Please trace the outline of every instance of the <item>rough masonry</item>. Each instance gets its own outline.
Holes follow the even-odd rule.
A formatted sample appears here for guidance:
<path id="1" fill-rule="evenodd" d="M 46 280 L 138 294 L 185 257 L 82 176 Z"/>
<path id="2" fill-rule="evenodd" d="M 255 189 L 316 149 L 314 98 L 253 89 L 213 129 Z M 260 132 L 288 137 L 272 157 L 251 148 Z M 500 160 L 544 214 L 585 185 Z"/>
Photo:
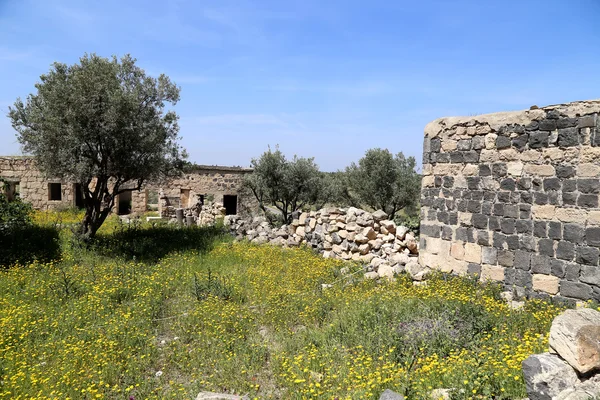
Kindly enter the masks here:
<path id="1" fill-rule="evenodd" d="M 537 297 L 554 297 L 558 300 L 600 300 L 600 204 L 600 101 L 583 101 L 516 112 L 499 113 L 472 117 L 441 118 L 428 124 L 425 129 L 423 161 L 420 262 L 426 266 L 460 274 L 478 274 L 482 280 L 498 281 L 519 294 Z"/>
<path id="2" fill-rule="evenodd" d="M 207 166 L 195 165 L 179 177 L 159 182 L 149 182 L 140 190 L 129 190 L 119 195 L 115 202 L 115 212 L 119 214 L 142 213 L 153 210 L 164 211 L 160 208 L 172 207 L 177 208 L 188 208 L 205 201 L 224 205 L 227 214 L 236 214 L 240 209 L 254 204 L 253 199 L 242 192 L 242 181 L 245 174 L 252 172 L 250 168 L 218 166 Z M 46 176 L 36 167 L 34 157 L 22 156 L 0 156 L 0 178 L 6 182 L 0 189 L 11 199 L 18 195 L 23 200 L 39 210 L 48 210 L 83 206 L 83 199 L 77 183 L 64 181 Z"/>

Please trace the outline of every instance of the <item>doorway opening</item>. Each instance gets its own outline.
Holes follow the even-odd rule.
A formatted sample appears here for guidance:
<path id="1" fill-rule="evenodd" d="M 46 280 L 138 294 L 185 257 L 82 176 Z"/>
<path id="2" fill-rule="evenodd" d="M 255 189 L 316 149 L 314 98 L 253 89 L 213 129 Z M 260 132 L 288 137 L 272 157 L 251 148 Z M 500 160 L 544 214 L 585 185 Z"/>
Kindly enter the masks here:
<path id="1" fill-rule="evenodd" d="M 83 209 L 84 207 L 84 197 L 81 184 L 77 183 L 76 183 L 73 188 L 74 194 L 74 204 L 76 208 Z"/>
<path id="2" fill-rule="evenodd" d="M 121 215 L 126 215 L 131 213 L 132 205 L 132 191 L 128 190 L 118 195 L 118 214 Z"/>
<path id="3" fill-rule="evenodd" d="M 224 205 L 226 211 L 226 215 L 233 215 L 237 214 L 237 195 L 224 195 L 223 198 L 223 207 Z"/>

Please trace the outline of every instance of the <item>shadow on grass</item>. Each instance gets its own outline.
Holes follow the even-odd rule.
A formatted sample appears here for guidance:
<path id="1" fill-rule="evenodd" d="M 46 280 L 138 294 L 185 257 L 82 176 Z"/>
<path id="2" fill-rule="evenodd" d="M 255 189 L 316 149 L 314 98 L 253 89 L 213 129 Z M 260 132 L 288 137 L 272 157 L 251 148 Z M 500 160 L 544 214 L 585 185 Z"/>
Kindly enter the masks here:
<path id="1" fill-rule="evenodd" d="M 148 228 L 134 227 L 126 227 L 111 234 L 97 235 L 93 245 L 94 249 L 102 255 L 153 263 L 173 252 L 189 250 L 196 250 L 200 252 L 206 252 L 211 250 L 216 239 L 225 237 L 225 233 L 222 228 L 214 227 L 179 227 L 163 226 Z"/>
<path id="2" fill-rule="evenodd" d="M 0 268 L 7 268 L 17 263 L 22 265 L 27 264 L 35 260 L 42 262 L 48 262 L 59 258 L 61 253 L 58 230 L 54 227 L 47 227 L 31 225 L 22 227 L 15 227 L 8 229 L 0 229 Z"/>

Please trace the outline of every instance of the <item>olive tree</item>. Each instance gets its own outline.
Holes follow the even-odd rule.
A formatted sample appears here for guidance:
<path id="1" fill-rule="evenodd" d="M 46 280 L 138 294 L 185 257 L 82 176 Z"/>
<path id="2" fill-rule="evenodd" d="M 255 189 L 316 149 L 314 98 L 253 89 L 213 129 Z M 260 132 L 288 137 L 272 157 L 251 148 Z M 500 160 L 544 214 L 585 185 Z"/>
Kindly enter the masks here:
<path id="1" fill-rule="evenodd" d="M 359 160 L 358 165 L 353 163 L 345 170 L 350 194 L 355 197 L 355 201 L 375 209 L 383 209 L 392 220 L 396 213 L 403 209 L 410 209 L 418 204 L 420 189 L 420 175 L 415 171 L 416 163 L 414 157 L 406 157 L 400 152 L 394 156 L 388 149 L 375 148 L 367 151 L 364 157 Z"/>
<path id="2" fill-rule="evenodd" d="M 180 90 L 165 74 L 155 78 L 146 75 L 131 56 L 105 58 L 92 54 L 85 54 L 76 64 L 70 65 L 56 62 L 35 86 L 36 91 L 28 96 L 25 102 L 18 98 L 8 113 L 24 151 L 35 156 L 38 167 L 49 176 L 80 183 L 83 193 L 85 213 L 80 232 L 87 238 L 93 237 L 113 208 L 117 196 L 127 190 L 140 189 L 145 181 L 176 173 L 186 155 L 178 143 L 178 117 L 174 111 L 165 109 L 165 103 L 177 104 Z"/>
<path id="3" fill-rule="evenodd" d="M 320 201 L 323 185 L 323 177 L 313 159 L 294 156 L 292 160 L 287 160 L 284 154 L 277 147 L 274 152 L 270 148 L 258 158 L 251 161 L 253 172 L 245 177 L 244 184 L 253 194 L 257 200 L 260 208 L 269 216 L 267 206 L 274 206 L 281 214 L 281 222 L 285 224 L 290 222 L 292 213 L 308 205 L 315 205 Z"/>

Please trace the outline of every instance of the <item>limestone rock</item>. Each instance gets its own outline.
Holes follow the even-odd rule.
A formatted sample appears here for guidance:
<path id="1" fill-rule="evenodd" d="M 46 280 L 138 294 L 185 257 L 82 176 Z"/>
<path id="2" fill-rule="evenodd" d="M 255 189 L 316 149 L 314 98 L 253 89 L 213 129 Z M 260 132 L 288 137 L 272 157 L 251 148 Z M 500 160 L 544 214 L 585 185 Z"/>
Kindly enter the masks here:
<path id="1" fill-rule="evenodd" d="M 405 270 L 411 277 L 414 280 L 420 281 L 423 280 L 427 273 L 431 270 L 427 267 L 422 265 L 416 261 L 411 261 L 410 263 L 406 264 L 405 269 Z"/>
<path id="2" fill-rule="evenodd" d="M 405 235 L 407 234 L 409 230 L 407 227 L 403 226 L 398 226 L 396 229 L 396 238 L 401 241 L 402 241 L 405 239 Z"/>
<path id="3" fill-rule="evenodd" d="M 579 372 L 584 374 L 594 369 L 600 368 L 600 312 L 587 308 L 581 308 L 574 310 L 567 310 L 555 318 L 551 326 L 549 342 L 550 347 L 574 368 Z"/>
<path id="4" fill-rule="evenodd" d="M 378 273 L 374 271 L 369 271 L 371 272 L 366 272 L 364 275 L 365 279 L 377 279 L 379 278 L 379 274 Z"/>
<path id="5" fill-rule="evenodd" d="M 430 392 L 429 396 L 431 400 L 449 400 L 451 399 L 451 395 L 452 389 L 448 389 L 440 388 L 439 389 L 435 389 Z"/>
<path id="6" fill-rule="evenodd" d="M 227 394 L 208 392 L 201 392 L 197 395 L 196 400 L 249 400 L 249 397 L 245 395 L 244 396 Z"/>
<path id="7" fill-rule="evenodd" d="M 557 396 L 566 389 L 572 387 L 579 382 L 576 372 L 573 368 L 559 357 L 548 353 L 532 355 L 522 362 L 523 373 L 526 385 L 526 389 L 530 400 L 551 400 Z"/>
<path id="8" fill-rule="evenodd" d="M 396 232 L 396 226 L 394 222 L 390 220 L 383 220 L 381 221 L 380 222 L 380 226 L 385 228 L 388 232 L 388 233 L 395 234 Z"/>
<path id="9" fill-rule="evenodd" d="M 387 213 L 386 213 L 382 210 L 378 210 L 373 213 L 372 214 L 374 220 L 378 222 L 383 220 L 387 219 L 388 215 Z"/>
<path id="10" fill-rule="evenodd" d="M 378 268 L 377 272 L 379 276 L 380 277 L 388 279 L 389 281 L 393 281 L 394 277 L 394 269 L 388 264 L 381 264 Z"/>
<path id="11" fill-rule="evenodd" d="M 356 243 L 363 244 L 367 243 L 369 240 L 368 238 L 361 233 L 357 234 L 356 233 L 354 240 Z"/>
<path id="12" fill-rule="evenodd" d="M 400 394 L 389 389 L 387 389 L 380 395 L 379 400 L 404 400 L 404 396 L 400 395 Z"/>

